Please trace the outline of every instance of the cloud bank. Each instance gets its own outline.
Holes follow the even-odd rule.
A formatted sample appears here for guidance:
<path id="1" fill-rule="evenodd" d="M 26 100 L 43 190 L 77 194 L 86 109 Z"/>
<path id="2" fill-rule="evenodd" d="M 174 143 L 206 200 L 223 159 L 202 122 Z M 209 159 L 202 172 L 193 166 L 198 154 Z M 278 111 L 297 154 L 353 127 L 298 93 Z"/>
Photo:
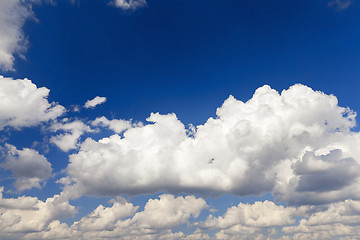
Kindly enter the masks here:
<path id="1" fill-rule="evenodd" d="M 71 155 L 69 164 L 66 170 L 68 176 L 63 181 L 69 183 L 64 187 L 70 191 L 93 196 L 115 196 L 121 194 L 142 194 L 166 191 L 172 193 L 198 193 L 215 195 L 230 193 L 241 196 L 270 192 L 280 200 L 284 200 L 291 205 L 318 204 L 343 200 L 349 198 L 359 199 L 360 195 L 359 182 L 359 153 L 360 134 L 350 130 L 355 124 L 355 113 L 347 108 L 340 107 L 335 96 L 316 91 L 303 85 L 297 84 L 279 93 L 268 86 L 260 87 L 249 101 L 243 102 L 230 96 L 216 112 L 217 118 L 211 118 L 203 125 L 197 126 L 195 130 L 187 129 L 174 114 L 162 115 L 154 112 L 147 120 L 148 124 L 133 127 L 125 131 L 122 136 L 117 134 L 98 140 L 87 138 L 80 146 L 79 152 Z"/>
<path id="2" fill-rule="evenodd" d="M 2 127 L 21 128 L 52 120 L 44 130 L 49 130 L 50 141 L 64 151 L 80 148 L 68 157 L 70 161 L 64 172 L 65 176 L 58 182 L 64 185 L 63 192 L 43 201 L 35 197 L 24 196 L 15 198 L 7 198 L 0 194 L 0 237 L 7 239 L 202 239 L 354 239 L 359 238 L 360 210 L 359 166 L 360 148 L 360 134 L 351 130 L 356 125 L 354 112 L 338 105 L 337 97 L 297 84 L 280 93 L 266 85 L 256 90 L 252 98 L 244 103 L 231 96 L 216 110 L 216 118 L 209 118 L 205 124 L 194 127 L 187 127 L 173 114 L 152 113 L 145 124 L 133 124 L 129 121 L 102 117 L 89 121 L 60 118 L 66 108 L 47 100 L 49 89 L 39 88 L 27 79 L 14 80 L 2 77 L 0 103 Z M 14 178 L 14 184 L 18 191 L 39 187 L 53 174 L 51 164 L 44 155 L 30 148 L 19 149 L 6 143 L 2 150 L 2 168 L 11 172 Z M 271 192 L 278 202 L 266 200 L 253 203 L 240 203 L 227 209 L 224 214 L 211 213 L 207 202 L 201 197 L 194 197 L 230 193 L 240 196 L 266 193 Z M 78 211 L 68 202 L 84 195 L 103 197 L 112 195 L 111 206 L 107 207 L 100 205 L 87 215 L 69 225 L 61 220 L 73 217 Z M 143 210 L 119 196 L 125 195 L 158 193 L 169 192 L 148 200 Z M 80 136 L 94 131 L 90 124 L 98 131 L 109 127 L 116 134 L 97 140 L 89 138 L 80 143 Z M 184 193 L 189 196 L 177 196 Z"/>

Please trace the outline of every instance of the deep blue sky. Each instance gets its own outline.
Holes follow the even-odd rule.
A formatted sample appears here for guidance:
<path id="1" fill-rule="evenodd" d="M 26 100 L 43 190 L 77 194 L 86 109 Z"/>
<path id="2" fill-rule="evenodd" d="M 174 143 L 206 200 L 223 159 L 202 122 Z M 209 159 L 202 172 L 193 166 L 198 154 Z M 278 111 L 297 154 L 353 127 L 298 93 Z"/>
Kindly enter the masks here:
<path id="1" fill-rule="evenodd" d="M 153 111 L 164 113 L 175 112 L 182 121 L 196 124 L 203 123 L 230 94 L 244 101 L 248 100 L 256 88 L 266 84 L 278 90 L 284 89 L 295 83 L 302 83 L 315 89 L 336 95 L 340 100 L 340 105 L 359 110 L 360 104 L 354 100 L 358 95 L 353 91 L 359 87 L 358 78 L 360 71 L 358 65 L 360 58 L 359 6 L 357 2 L 343 12 L 327 6 L 327 1 L 300 0 L 289 1 L 285 0 L 270 1 L 250 0 L 239 1 L 231 0 L 220 1 L 166 0 L 150 1 L 147 7 L 129 12 L 107 6 L 108 1 L 80 1 L 73 6 L 67 1 L 59 1 L 56 6 L 44 5 L 33 8 L 39 21 L 27 22 L 24 28 L 30 44 L 26 56 L 26 61 L 17 58 L 14 76 L 31 78 L 38 86 L 45 86 L 51 89 L 50 98 L 64 105 L 79 104 L 97 95 L 106 96 L 109 102 L 100 109 L 106 112 L 116 112 L 115 117 L 142 120 Z"/>

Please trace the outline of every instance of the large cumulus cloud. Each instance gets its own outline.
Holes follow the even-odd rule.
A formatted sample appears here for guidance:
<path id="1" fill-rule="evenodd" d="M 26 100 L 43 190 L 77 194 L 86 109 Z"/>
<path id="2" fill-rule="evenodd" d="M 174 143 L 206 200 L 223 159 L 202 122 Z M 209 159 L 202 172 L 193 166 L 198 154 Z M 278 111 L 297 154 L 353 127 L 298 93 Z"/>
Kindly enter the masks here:
<path id="1" fill-rule="evenodd" d="M 66 184 L 65 191 L 91 195 L 108 195 L 152 193 L 162 191 L 212 194 L 231 193 L 238 195 L 259 194 L 270 191 L 279 199 L 285 200 L 291 204 L 307 204 L 337 201 L 350 197 L 358 199 L 360 191 L 358 187 L 359 151 L 360 135 L 356 132 L 352 132 L 351 128 L 355 126 L 355 114 L 350 109 L 338 106 L 337 98 L 299 84 L 279 93 L 268 86 L 260 87 L 249 101 L 243 102 L 230 96 L 216 112 L 217 117 L 208 119 L 207 123 L 188 130 L 174 114 L 163 115 L 156 113 L 147 118 L 150 124 L 135 126 L 125 131 L 122 136 L 117 134 L 96 141 L 89 138 L 82 143 L 79 152 L 70 156 L 70 162 L 66 170 L 68 177 L 62 180 Z"/>

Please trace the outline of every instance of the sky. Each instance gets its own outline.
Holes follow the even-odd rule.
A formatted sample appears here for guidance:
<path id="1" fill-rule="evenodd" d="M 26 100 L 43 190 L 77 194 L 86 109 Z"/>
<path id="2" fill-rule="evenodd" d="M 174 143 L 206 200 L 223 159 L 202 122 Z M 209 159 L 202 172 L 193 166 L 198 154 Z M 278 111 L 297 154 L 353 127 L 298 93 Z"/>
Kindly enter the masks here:
<path id="1" fill-rule="evenodd" d="M 360 3 L 355 0 L 171 0 L 0 0 L 0 239 L 78 239 L 91 240 L 104 239 L 195 240 L 214 239 L 300 240 L 319 239 L 351 240 L 360 239 L 360 136 L 356 113 L 360 111 L 359 90 L 360 86 Z"/>

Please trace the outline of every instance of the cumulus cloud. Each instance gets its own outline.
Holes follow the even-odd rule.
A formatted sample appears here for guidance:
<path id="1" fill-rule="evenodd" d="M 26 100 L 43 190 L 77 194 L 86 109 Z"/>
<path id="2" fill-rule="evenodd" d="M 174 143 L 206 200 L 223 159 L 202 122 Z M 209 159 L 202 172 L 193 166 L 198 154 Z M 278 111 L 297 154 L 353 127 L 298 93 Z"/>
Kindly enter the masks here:
<path id="1" fill-rule="evenodd" d="M 328 3 L 329 8 L 330 7 L 334 7 L 338 10 L 344 10 L 348 8 L 353 2 L 352 0 L 333 0 Z"/>
<path id="2" fill-rule="evenodd" d="M 162 239 L 180 240 L 185 239 L 201 240 L 208 239 L 261 239 L 265 240 L 276 239 L 281 240 L 300 239 L 357 239 L 360 234 L 358 227 L 360 223 L 360 201 L 348 200 L 320 206 L 304 206 L 300 207 L 284 206 L 268 200 L 256 202 L 252 204 L 240 203 L 227 209 L 223 215 L 217 217 L 210 215 L 203 221 L 197 222 L 199 216 L 208 206 L 204 199 L 192 196 L 178 197 L 167 194 L 161 195 L 157 198 L 148 200 L 143 210 L 139 211 L 139 207 L 134 205 L 123 198 L 119 197 L 110 201 L 111 206 L 107 207 L 100 205 L 90 213 L 69 226 L 60 220 L 75 215 L 76 209 L 61 195 L 56 195 L 43 202 L 33 197 L 3 198 L 1 193 L 4 188 L 0 188 L 0 237 L 14 239 L 85 239 L 90 240 L 111 238 L 116 239 L 147 239 L 151 240 Z M 181 226 L 185 231 L 173 231 Z M 195 231 L 190 228 L 198 227 Z M 212 237 L 207 232 L 212 232 Z"/>
<path id="3" fill-rule="evenodd" d="M 68 175 L 64 182 L 74 182 L 65 186 L 66 191 L 90 195 L 109 195 L 151 193 L 162 191 L 213 194 L 232 193 L 238 195 L 259 194 L 265 192 L 271 192 L 279 199 L 295 205 L 331 202 L 359 196 L 360 190 L 357 186 L 359 180 L 358 170 L 360 134 L 351 130 L 355 125 L 355 113 L 347 108 L 340 107 L 335 96 L 325 94 L 299 84 L 291 87 L 280 94 L 268 86 L 257 89 L 253 97 L 248 102 L 242 102 L 230 96 L 217 111 L 217 118 L 211 118 L 203 125 L 199 125 L 191 135 L 175 114 L 152 114 L 147 120 L 148 124 L 133 127 L 125 131 L 122 136 L 116 134 L 98 141 L 88 138 L 81 145 L 79 152 L 70 156 L 70 163 L 66 170 Z M 334 183 L 329 187 L 326 182 Z"/>
<path id="4" fill-rule="evenodd" d="M 300 212 L 296 208 L 292 207 L 286 207 L 279 205 L 277 205 L 273 202 L 269 201 L 259 202 L 259 201 L 252 204 L 245 204 L 241 203 L 237 206 L 234 206 L 228 209 L 223 217 L 219 217 L 217 218 L 210 215 L 205 222 L 200 225 L 205 228 L 218 229 L 225 229 L 233 227 L 239 225 L 238 227 L 251 227 L 258 228 L 280 226 L 284 226 L 295 223 L 294 217 Z"/>
<path id="5" fill-rule="evenodd" d="M 138 8 L 146 6 L 147 4 L 146 0 L 113 0 L 113 2 L 112 2 L 114 5 L 115 6 L 122 9 L 123 10 L 136 10 Z"/>
<path id="6" fill-rule="evenodd" d="M 52 239 L 48 236 L 55 236 L 62 239 L 106 239 L 108 238 L 125 239 L 193 239 L 191 238 L 177 238 L 187 236 L 183 233 L 172 233 L 170 229 L 174 227 L 178 227 L 182 224 L 186 223 L 192 217 L 197 218 L 202 210 L 207 207 L 205 200 L 193 196 L 177 197 L 167 194 L 159 196 L 159 199 L 149 199 L 145 206 L 143 211 L 138 211 L 139 208 L 121 198 L 113 199 L 111 207 L 105 207 L 101 205 L 89 214 L 78 221 L 74 222 L 70 227 L 59 222 L 53 221 L 46 230 L 39 231 L 25 236 L 29 239 Z M 203 235 L 199 229 L 192 236 L 199 236 Z"/>
<path id="7" fill-rule="evenodd" d="M 47 99 L 50 90 L 44 87 L 39 88 L 28 79 L 18 79 L 6 78 L 0 75 L 0 130 L 7 126 L 15 128 L 34 126 L 42 122 L 45 122 L 56 118 L 64 113 L 65 109 L 64 107 L 53 102 L 51 104 Z"/>
<path id="8" fill-rule="evenodd" d="M 62 151 L 66 152 L 72 149 L 73 149 L 77 148 L 79 139 L 84 133 L 85 132 L 92 132 L 91 128 L 79 120 L 75 120 L 77 121 L 62 123 L 64 122 L 57 122 L 51 125 L 51 131 L 56 132 L 62 131 L 66 133 L 64 133 L 54 136 L 50 138 L 50 142 L 54 144 L 59 147 Z"/>
<path id="9" fill-rule="evenodd" d="M 4 162 L 0 163 L 0 167 L 11 171 L 14 176 L 15 176 L 16 180 L 14 184 L 17 190 L 21 191 L 35 187 L 37 188 L 41 188 L 40 183 L 45 181 L 51 176 L 52 172 L 51 164 L 47 160 L 43 155 L 41 155 L 36 151 L 32 149 L 26 148 L 19 150 L 14 146 L 7 144 L 3 152 L 5 158 Z"/>
<path id="10" fill-rule="evenodd" d="M 128 121 L 120 119 L 114 119 L 110 120 L 103 116 L 95 119 L 91 124 L 94 126 L 98 126 L 107 127 L 111 129 L 113 131 L 118 134 L 132 127 L 131 121 Z"/>
<path id="11" fill-rule="evenodd" d="M 87 101 L 84 106 L 86 108 L 93 108 L 97 106 L 98 105 L 102 104 L 106 102 L 106 97 L 102 97 L 96 96 L 94 99 L 90 100 Z"/>
<path id="12" fill-rule="evenodd" d="M 23 56 L 22 53 L 26 50 L 27 46 L 27 41 L 22 30 L 22 27 L 26 20 L 34 16 L 31 7 L 31 5 L 37 0 L 2 0 L 0 3 L 0 63 L 0 69 L 7 71 L 14 70 L 13 67 L 15 55 Z"/>
<path id="13" fill-rule="evenodd" d="M 60 219 L 71 217 L 76 213 L 76 209 L 68 203 L 65 199 L 58 195 L 56 195 L 43 201 L 33 197 L 8 198 L 4 199 L 1 194 L 0 197 L 0 237 L 6 239 L 24 239 L 24 235 L 28 233 L 45 231 L 51 222 L 53 226 Z M 3 188 L 0 188 L 0 189 L 2 194 Z"/>

